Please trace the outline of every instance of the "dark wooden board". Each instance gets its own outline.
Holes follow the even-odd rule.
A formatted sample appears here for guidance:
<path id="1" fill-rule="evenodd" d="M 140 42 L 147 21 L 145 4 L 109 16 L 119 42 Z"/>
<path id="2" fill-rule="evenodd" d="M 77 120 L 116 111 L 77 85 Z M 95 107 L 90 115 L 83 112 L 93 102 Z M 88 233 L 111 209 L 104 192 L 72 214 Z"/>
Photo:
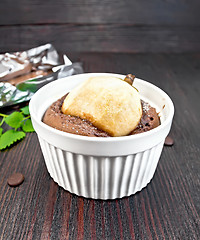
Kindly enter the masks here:
<path id="1" fill-rule="evenodd" d="M 117 24 L 98 25 L 94 24 L 70 24 L 56 25 L 33 25 L 11 26 L 6 26 L 0 27 L 0 52 L 5 52 L 25 50 L 37 46 L 44 44 L 48 42 L 53 43 L 56 48 L 57 49 L 62 52 L 74 52 L 78 51 L 81 52 L 85 51 L 92 52 L 130 52 L 134 53 L 145 52 L 191 52 L 200 51 L 200 27 L 196 26 L 185 27 L 179 26 L 175 27 L 171 26 L 140 26 Z"/>
<path id="2" fill-rule="evenodd" d="M 86 72 L 99 72 L 134 73 L 137 77 L 142 78 L 160 87 L 170 95 L 175 105 L 175 114 L 171 134 L 175 142 L 174 147 L 164 147 L 155 175 L 150 184 L 140 192 L 130 197 L 109 201 L 104 201 L 87 199 L 73 195 L 59 187 L 51 178 L 47 171 L 36 134 L 31 132 L 26 138 L 11 149 L 0 152 L 0 239 L 109 239 L 191 239 L 198 240 L 200 235 L 200 144 L 200 127 L 199 123 L 200 115 L 199 107 L 200 93 L 200 54 L 133 54 L 93 53 L 70 53 L 69 57 L 74 61 L 82 61 Z M 7 185 L 7 178 L 14 171 L 22 172 L 25 176 L 25 182 L 17 188 L 12 188 Z"/>
<path id="3" fill-rule="evenodd" d="M 185 26 L 192 25 L 199 26 L 200 14 L 199 16 L 200 3 L 198 0 L 188 1 L 176 0 L 172 1 L 150 0 L 152 1 L 142 0 L 133 1 L 129 0 L 105 0 L 101 1 L 95 0 L 70 0 L 64 1 L 60 0 L 56 1 L 51 0 L 47 1 L 42 1 L 18 0 L 17 2 L 12 0 L 1 0 L 0 15 L 0 25 L 11 25 L 34 24 L 45 24 L 78 23 L 90 24 L 88 23 L 99 24 L 104 24 L 119 23 L 126 24 L 149 25 L 177 25 Z"/>
<path id="4" fill-rule="evenodd" d="M 177 0 L 171 1 L 151 0 L 153 1 L 141 0 L 133 1 L 129 0 L 103 1 L 92 0 L 44 1 L 39 1 L 21 0 L 17 1 L 9 0 L 2 0 L 0 10 L 0 52 L 6 52 L 24 50 L 49 42 L 53 43 L 60 51 L 76 51 L 80 52 L 84 51 L 123 52 L 130 52 L 134 53 L 143 52 L 194 52 L 200 50 L 200 13 L 199 15 L 200 3 L 198 0 L 188 1 Z"/>

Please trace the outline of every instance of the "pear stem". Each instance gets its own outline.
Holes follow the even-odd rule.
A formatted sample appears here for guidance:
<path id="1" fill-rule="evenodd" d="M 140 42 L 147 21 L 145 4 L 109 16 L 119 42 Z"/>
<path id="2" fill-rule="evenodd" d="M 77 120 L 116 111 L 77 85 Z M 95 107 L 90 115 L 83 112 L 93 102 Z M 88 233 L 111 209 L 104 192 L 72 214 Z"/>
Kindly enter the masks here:
<path id="1" fill-rule="evenodd" d="M 129 84 L 132 85 L 134 81 L 135 77 L 135 75 L 129 74 L 127 75 L 126 76 L 124 80 L 125 81 Z"/>

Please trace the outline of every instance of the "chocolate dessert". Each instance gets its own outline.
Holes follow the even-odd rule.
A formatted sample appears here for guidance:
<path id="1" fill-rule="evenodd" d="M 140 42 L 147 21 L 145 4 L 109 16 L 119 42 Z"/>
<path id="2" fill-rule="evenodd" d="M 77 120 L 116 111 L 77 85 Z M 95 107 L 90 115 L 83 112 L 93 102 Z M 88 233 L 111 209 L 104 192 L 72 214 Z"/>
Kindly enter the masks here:
<path id="1" fill-rule="evenodd" d="M 56 129 L 66 132 L 74 134 L 87 136 L 98 137 L 109 137 L 109 134 L 99 129 L 92 125 L 92 123 L 87 120 L 82 119 L 79 117 L 63 114 L 62 110 L 61 109 L 66 95 L 60 99 L 53 103 L 47 110 L 43 118 L 43 122 L 48 125 Z"/>
<path id="2" fill-rule="evenodd" d="M 147 103 L 141 100 L 139 96 L 138 90 L 133 87 L 134 75 L 129 74 L 123 79 L 106 77 L 100 78 L 91 78 L 87 80 L 57 101 L 50 106 L 45 113 L 43 118 L 43 122 L 52 127 L 65 132 L 79 135 L 95 137 L 103 137 L 124 136 L 136 134 L 148 131 L 160 125 L 160 121 L 156 109 L 152 107 Z"/>
<path id="3" fill-rule="evenodd" d="M 47 110 L 44 115 L 43 120 L 44 123 L 56 129 L 66 132 L 74 134 L 92 137 L 111 137 L 108 133 L 99 129 L 93 125 L 90 121 L 74 116 L 64 114 L 61 109 L 64 101 L 67 95 L 65 95 L 60 99 L 53 103 Z M 152 107 L 147 103 L 142 100 L 141 99 L 142 111 L 142 116 L 140 121 L 137 127 L 132 131 L 131 131 L 129 135 L 137 134 L 140 133 L 148 131 L 160 125 L 160 120 L 155 108 Z"/>
<path id="4" fill-rule="evenodd" d="M 111 137 L 108 133 L 97 128 L 90 122 L 87 120 L 82 119 L 79 117 L 64 114 L 61 110 L 63 102 L 66 96 L 66 95 L 60 99 L 53 103 L 47 110 L 44 115 L 43 120 L 44 123 L 56 129 L 66 132 L 79 135 L 94 137 Z M 140 133 L 148 131 L 160 125 L 160 121 L 157 113 L 156 110 L 147 103 L 141 100 L 143 114 L 141 119 L 137 127 L 129 134 L 131 135 Z"/>
<path id="5" fill-rule="evenodd" d="M 150 104 L 145 102 L 141 100 L 142 108 L 142 116 L 140 121 L 138 125 L 130 134 L 131 135 L 140 133 L 148 131 L 155 128 L 160 125 L 160 119 L 156 111 L 156 109 L 151 106 L 150 105 Z"/>

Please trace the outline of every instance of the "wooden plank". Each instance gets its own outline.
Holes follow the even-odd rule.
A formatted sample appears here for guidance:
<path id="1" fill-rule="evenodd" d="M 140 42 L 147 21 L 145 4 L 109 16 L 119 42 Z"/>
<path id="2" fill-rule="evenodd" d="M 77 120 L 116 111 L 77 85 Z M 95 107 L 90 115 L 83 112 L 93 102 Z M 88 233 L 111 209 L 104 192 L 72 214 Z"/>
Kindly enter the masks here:
<path id="1" fill-rule="evenodd" d="M 81 0 L 55 1 L 51 0 L 47 1 L 34 1 L 20 0 L 16 2 L 12 0 L 1 0 L 0 15 L 0 25 L 31 24 L 36 24 L 53 23 L 57 24 L 62 23 L 101 23 L 99 24 L 110 23 L 135 24 L 140 25 L 199 25 L 200 16 L 199 11 L 200 7 L 200 3 L 198 0 L 188 1 L 177 0 L 173 1 L 168 1 L 154 0 L 150 1 L 142 0 L 133 1 L 127 0 L 116 0 L 110 1 L 106 0 L 102 1 L 94 0 Z"/>
<path id="2" fill-rule="evenodd" d="M 0 238 L 8 240 L 17 239 L 118 239 L 199 239 L 200 219 L 200 188 L 199 175 L 200 163 L 199 159 L 200 153 L 199 143 L 200 139 L 200 128 L 199 121 L 200 115 L 199 106 L 200 84 L 200 54 L 159 54 L 83 53 L 70 53 L 69 57 L 74 61 L 82 61 L 86 72 L 100 72 L 133 73 L 138 77 L 145 79 L 166 91 L 172 99 L 175 105 L 175 114 L 171 134 L 175 141 L 174 147 L 164 147 L 157 169 L 153 178 L 146 188 L 136 194 L 126 198 L 107 201 L 93 200 L 75 196 L 64 190 L 53 181 L 47 171 L 37 137 L 35 133 L 28 133 L 25 139 L 8 150 L 0 152 Z M 25 181 L 18 188 L 12 188 L 7 185 L 7 177 L 15 171 L 22 172 L 25 176 Z M 12 109 L 8 108 L 4 112 L 8 112 Z"/>
<path id="3" fill-rule="evenodd" d="M 113 52 L 130 52 L 134 53 L 143 52 L 175 52 L 200 51 L 200 27 L 175 27 L 153 26 L 139 27 L 132 25 L 115 24 L 103 25 L 94 25 L 65 24 L 61 25 L 38 25 L 8 26 L 0 27 L 0 52 L 13 51 L 18 51 L 27 49 L 49 42 L 53 43 L 58 50 L 64 52 L 72 52 L 77 51 L 81 52 L 85 51 L 106 52 L 108 51 Z"/>

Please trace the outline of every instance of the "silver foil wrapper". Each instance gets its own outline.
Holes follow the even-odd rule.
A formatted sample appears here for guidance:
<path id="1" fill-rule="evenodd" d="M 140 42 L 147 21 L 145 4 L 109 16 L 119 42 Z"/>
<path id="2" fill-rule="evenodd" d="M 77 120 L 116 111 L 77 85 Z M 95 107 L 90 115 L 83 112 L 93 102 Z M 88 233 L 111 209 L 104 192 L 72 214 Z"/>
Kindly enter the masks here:
<path id="1" fill-rule="evenodd" d="M 46 84 L 55 80 L 61 78 L 77 74 L 83 73 L 82 63 L 72 63 L 66 55 L 60 56 L 55 49 L 51 44 L 47 44 L 42 46 L 18 53 L 8 53 L 0 55 L 0 108 L 13 105 L 27 101 L 31 99 L 31 98 L 37 90 Z M 40 75 L 30 79 L 26 80 L 14 85 L 8 82 L 8 80 L 21 74 L 25 74 L 34 70 L 50 71 L 52 72 L 44 76 Z"/>

